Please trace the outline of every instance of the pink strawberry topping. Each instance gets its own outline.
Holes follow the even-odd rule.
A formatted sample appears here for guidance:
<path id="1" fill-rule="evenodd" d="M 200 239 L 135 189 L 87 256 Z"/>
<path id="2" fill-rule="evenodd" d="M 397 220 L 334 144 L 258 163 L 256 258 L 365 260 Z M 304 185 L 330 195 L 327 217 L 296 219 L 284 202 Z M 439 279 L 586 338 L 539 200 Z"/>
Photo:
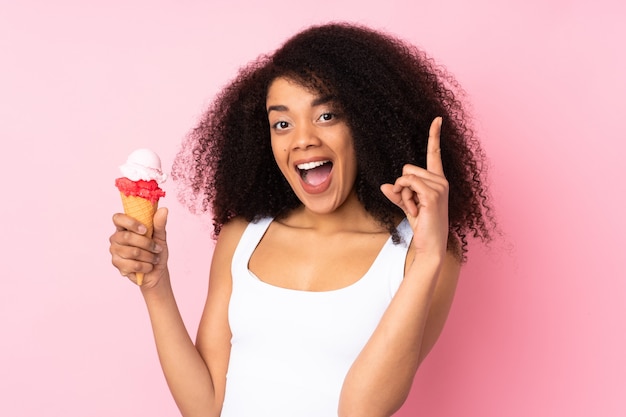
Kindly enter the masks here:
<path id="1" fill-rule="evenodd" d="M 140 197 L 150 201 L 154 205 L 160 198 L 165 196 L 165 192 L 160 188 L 155 180 L 145 181 L 143 180 L 133 181 L 125 177 L 115 179 L 115 184 L 121 193 L 127 196 L 131 196 Z"/>

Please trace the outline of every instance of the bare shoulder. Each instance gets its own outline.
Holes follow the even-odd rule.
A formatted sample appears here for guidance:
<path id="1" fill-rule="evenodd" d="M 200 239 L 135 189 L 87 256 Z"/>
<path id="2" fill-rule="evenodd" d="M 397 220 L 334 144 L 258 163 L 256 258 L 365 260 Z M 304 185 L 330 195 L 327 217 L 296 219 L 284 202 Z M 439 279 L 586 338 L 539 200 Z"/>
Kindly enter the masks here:
<path id="1" fill-rule="evenodd" d="M 227 223 L 222 226 L 220 233 L 218 237 L 216 248 L 217 250 L 217 246 L 224 246 L 229 248 L 232 247 L 234 251 L 234 249 L 237 245 L 242 235 L 248 224 L 246 220 L 240 217 L 235 217 Z"/>
<path id="2" fill-rule="evenodd" d="M 222 227 L 214 249 L 211 263 L 209 279 L 209 291 L 207 301 L 207 309 L 217 304 L 221 309 L 226 308 L 229 300 L 232 287 L 231 265 L 234 252 L 248 223 L 244 219 L 238 218 L 234 218 Z"/>
<path id="3" fill-rule="evenodd" d="M 232 261 L 232 256 L 248 223 L 245 219 L 237 217 L 230 220 L 227 224 L 223 225 L 217 240 L 213 255 L 211 273 L 211 278 L 215 275 L 221 276 L 225 274 L 216 274 L 214 273 L 222 269 Z"/>
<path id="4" fill-rule="evenodd" d="M 220 327 L 224 330 L 227 320 L 227 312 L 232 286 L 231 265 L 234 252 L 243 233 L 248 223 L 244 219 L 235 218 L 223 226 L 221 230 L 214 250 L 210 269 L 208 293 L 205 309 L 201 322 L 201 330 L 203 330 L 203 324 L 209 323 L 209 327 L 215 326 Z"/>
<path id="5" fill-rule="evenodd" d="M 208 367 L 212 378 L 218 404 L 222 403 L 224 397 L 227 371 L 230 352 L 230 340 L 232 336 L 228 320 L 228 309 L 232 288 L 231 266 L 233 254 L 242 235 L 248 223 L 242 219 L 236 218 L 223 226 L 218 238 L 214 251 L 210 269 L 209 288 L 205 306 L 199 325 L 196 342 L 196 346 Z"/>

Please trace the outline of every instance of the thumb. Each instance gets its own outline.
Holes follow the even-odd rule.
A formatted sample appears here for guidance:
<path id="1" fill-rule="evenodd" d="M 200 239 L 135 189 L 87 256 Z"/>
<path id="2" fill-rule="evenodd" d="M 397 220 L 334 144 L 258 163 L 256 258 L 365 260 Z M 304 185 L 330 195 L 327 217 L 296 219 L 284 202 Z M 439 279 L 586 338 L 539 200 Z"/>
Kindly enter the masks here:
<path id="1" fill-rule="evenodd" d="M 400 192 L 395 191 L 395 186 L 391 184 L 383 184 L 380 188 L 383 194 L 393 203 L 403 210 L 406 216 L 417 216 L 418 213 L 416 204 L 413 201 L 413 192 L 407 187 L 402 188 Z"/>
<path id="2" fill-rule="evenodd" d="M 168 212 L 168 208 L 162 207 L 157 210 L 154 216 L 153 221 L 153 238 L 164 241 L 166 240 L 166 227 Z"/>
<path id="3" fill-rule="evenodd" d="M 400 193 L 397 193 L 393 191 L 393 185 L 391 184 L 383 184 L 380 188 L 381 192 L 392 202 L 402 208 L 402 198 Z"/>

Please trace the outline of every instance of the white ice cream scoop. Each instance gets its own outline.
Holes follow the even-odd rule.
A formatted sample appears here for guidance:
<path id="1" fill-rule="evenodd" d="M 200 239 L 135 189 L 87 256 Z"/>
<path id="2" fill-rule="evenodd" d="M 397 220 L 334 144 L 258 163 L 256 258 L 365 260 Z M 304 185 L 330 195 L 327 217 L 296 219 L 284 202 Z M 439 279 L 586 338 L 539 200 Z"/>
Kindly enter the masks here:
<path id="1" fill-rule="evenodd" d="M 125 164 L 120 166 L 120 170 L 125 177 L 133 181 L 137 181 L 142 180 L 147 181 L 154 180 L 159 184 L 165 181 L 168 176 L 161 171 L 161 161 L 158 155 L 150 149 L 142 148 L 134 151 L 129 155 Z"/>

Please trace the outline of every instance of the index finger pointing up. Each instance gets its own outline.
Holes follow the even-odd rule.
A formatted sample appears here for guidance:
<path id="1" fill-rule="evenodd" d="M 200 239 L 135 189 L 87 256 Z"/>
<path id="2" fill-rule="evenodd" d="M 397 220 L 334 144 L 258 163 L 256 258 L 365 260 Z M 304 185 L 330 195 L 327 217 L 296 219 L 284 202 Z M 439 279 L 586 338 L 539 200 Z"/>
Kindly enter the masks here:
<path id="1" fill-rule="evenodd" d="M 440 137 L 442 121 L 442 117 L 436 117 L 431 124 L 429 131 L 429 135 L 427 147 L 426 164 L 426 169 L 429 171 L 441 176 L 444 176 L 443 166 L 441 156 Z"/>

